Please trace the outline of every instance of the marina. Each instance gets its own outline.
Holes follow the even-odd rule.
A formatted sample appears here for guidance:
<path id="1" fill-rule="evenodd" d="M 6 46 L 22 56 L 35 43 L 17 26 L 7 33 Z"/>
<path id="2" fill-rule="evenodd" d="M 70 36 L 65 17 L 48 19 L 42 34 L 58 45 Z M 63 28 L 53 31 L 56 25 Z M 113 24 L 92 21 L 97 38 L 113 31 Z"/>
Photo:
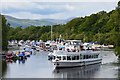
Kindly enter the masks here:
<path id="1" fill-rule="evenodd" d="M 13 2 L 9 1 L 3 1 L 2 2 L 2 12 L 0 15 L 2 23 L 0 30 L 1 31 L 0 50 L 0 62 L 1 70 L 0 68 L 1 79 L 9 79 L 16 78 L 14 79 L 33 78 L 48 78 L 59 79 L 63 78 L 67 79 L 72 78 L 81 79 L 85 78 L 86 79 L 112 79 L 119 80 L 120 78 L 120 31 L 119 22 L 120 18 L 118 17 L 120 14 L 120 1 L 110 2 L 95 2 L 91 1 L 87 2 L 82 1 L 78 2 L 74 1 L 70 2 L 63 1 L 53 2 L 46 0 L 49 2 L 23 1 L 25 0 L 20 1 L 14 0 Z"/>
<path id="2" fill-rule="evenodd" d="M 3 77 L 6 78 L 108 78 L 117 78 L 119 72 L 118 59 L 114 52 L 115 51 L 109 50 L 111 51 L 102 50 L 102 48 L 97 46 L 96 48 L 95 45 L 90 43 L 83 43 L 79 40 L 75 40 L 57 41 L 58 42 L 52 41 L 43 42 L 29 41 L 31 40 L 23 41 L 22 39 L 22 44 L 15 48 L 13 47 L 16 46 L 21 43 L 14 43 L 17 45 L 12 45 L 6 55 L 3 56 L 3 60 L 6 65 L 3 69 L 4 69 Z M 112 73 L 111 73 L 108 71 L 112 71 Z M 105 69 L 108 68 L 108 70 Z M 107 77 L 105 76 L 106 74 L 107 76 Z M 113 64 L 118 64 L 116 65 Z M 104 75 L 102 74 L 105 73 Z"/>

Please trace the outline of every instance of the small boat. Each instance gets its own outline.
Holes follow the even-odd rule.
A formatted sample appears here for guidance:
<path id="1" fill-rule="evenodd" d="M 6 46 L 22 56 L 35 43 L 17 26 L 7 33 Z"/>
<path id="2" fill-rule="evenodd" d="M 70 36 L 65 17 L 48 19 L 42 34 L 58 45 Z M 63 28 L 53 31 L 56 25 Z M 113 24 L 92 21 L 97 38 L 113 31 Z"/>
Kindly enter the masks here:
<path id="1" fill-rule="evenodd" d="M 18 55 L 20 60 L 26 59 L 27 55 L 26 57 L 25 52 L 22 52 Z"/>
<path id="2" fill-rule="evenodd" d="M 13 58 L 11 59 L 16 60 L 22 60 L 27 58 L 25 54 L 25 51 L 23 50 L 19 50 L 21 51 L 15 51 L 13 54 Z"/>
<path id="3" fill-rule="evenodd" d="M 13 52 L 12 51 L 8 51 L 8 53 L 6 55 L 6 59 L 12 59 L 13 57 Z"/>
<path id="4" fill-rule="evenodd" d="M 31 53 L 29 52 L 25 52 L 25 56 L 30 57 Z"/>

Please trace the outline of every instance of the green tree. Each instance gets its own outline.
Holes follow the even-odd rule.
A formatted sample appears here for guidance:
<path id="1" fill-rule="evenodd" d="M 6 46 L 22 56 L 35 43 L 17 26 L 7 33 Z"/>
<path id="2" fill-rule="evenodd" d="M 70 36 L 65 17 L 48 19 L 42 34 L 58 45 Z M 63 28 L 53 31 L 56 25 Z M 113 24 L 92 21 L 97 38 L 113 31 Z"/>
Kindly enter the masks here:
<path id="1" fill-rule="evenodd" d="M 116 14 L 117 12 L 116 16 L 117 16 L 115 30 L 115 49 L 116 53 L 119 57 L 120 59 L 120 0 L 118 3 L 118 6 L 116 10 L 117 11 Z"/>
<path id="2" fill-rule="evenodd" d="M 2 50 L 7 50 L 8 48 L 7 49 L 8 43 L 8 26 L 6 25 L 6 21 L 7 21 L 3 15 L 0 15 L 2 18 Z"/>
<path id="3" fill-rule="evenodd" d="M 48 35 L 49 34 L 45 33 L 40 37 L 41 40 L 46 41 L 48 40 Z"/>

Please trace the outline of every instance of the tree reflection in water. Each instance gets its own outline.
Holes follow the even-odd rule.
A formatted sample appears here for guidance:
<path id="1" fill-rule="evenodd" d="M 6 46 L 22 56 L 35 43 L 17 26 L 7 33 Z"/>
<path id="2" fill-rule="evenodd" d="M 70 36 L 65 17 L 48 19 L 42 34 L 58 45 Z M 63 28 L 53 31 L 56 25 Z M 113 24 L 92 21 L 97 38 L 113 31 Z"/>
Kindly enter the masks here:
<path id="1" fill-rule="evenodd" d="M 5 60 L 3 61 L 2 62 L 2 78 L 4 76 L 7 70 L 7 64 Z"/>
<path id="2" fill-rule="evenodd" d="M 120 57 L 118 60 L 118 80 L 120 80 Z"/>

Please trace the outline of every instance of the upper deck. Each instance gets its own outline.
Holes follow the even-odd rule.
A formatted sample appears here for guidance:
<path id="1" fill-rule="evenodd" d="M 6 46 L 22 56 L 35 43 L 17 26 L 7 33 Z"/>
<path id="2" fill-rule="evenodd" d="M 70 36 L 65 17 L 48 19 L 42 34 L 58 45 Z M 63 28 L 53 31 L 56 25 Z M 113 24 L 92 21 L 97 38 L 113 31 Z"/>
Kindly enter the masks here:
<path id="1" fill-rule="evenodd" d="M 96 55 L 94 54 L 99 55 L 100 53 L 100 51 L 83 51 L 75 52 L 71 52 L 59 50 L 58 51 L 54 51 L 54 55 L 58 55 L 56 56 L 60 55 L 59 56 L 72 55 L 81 55 L 79 54 L 84 55 Z"/>

